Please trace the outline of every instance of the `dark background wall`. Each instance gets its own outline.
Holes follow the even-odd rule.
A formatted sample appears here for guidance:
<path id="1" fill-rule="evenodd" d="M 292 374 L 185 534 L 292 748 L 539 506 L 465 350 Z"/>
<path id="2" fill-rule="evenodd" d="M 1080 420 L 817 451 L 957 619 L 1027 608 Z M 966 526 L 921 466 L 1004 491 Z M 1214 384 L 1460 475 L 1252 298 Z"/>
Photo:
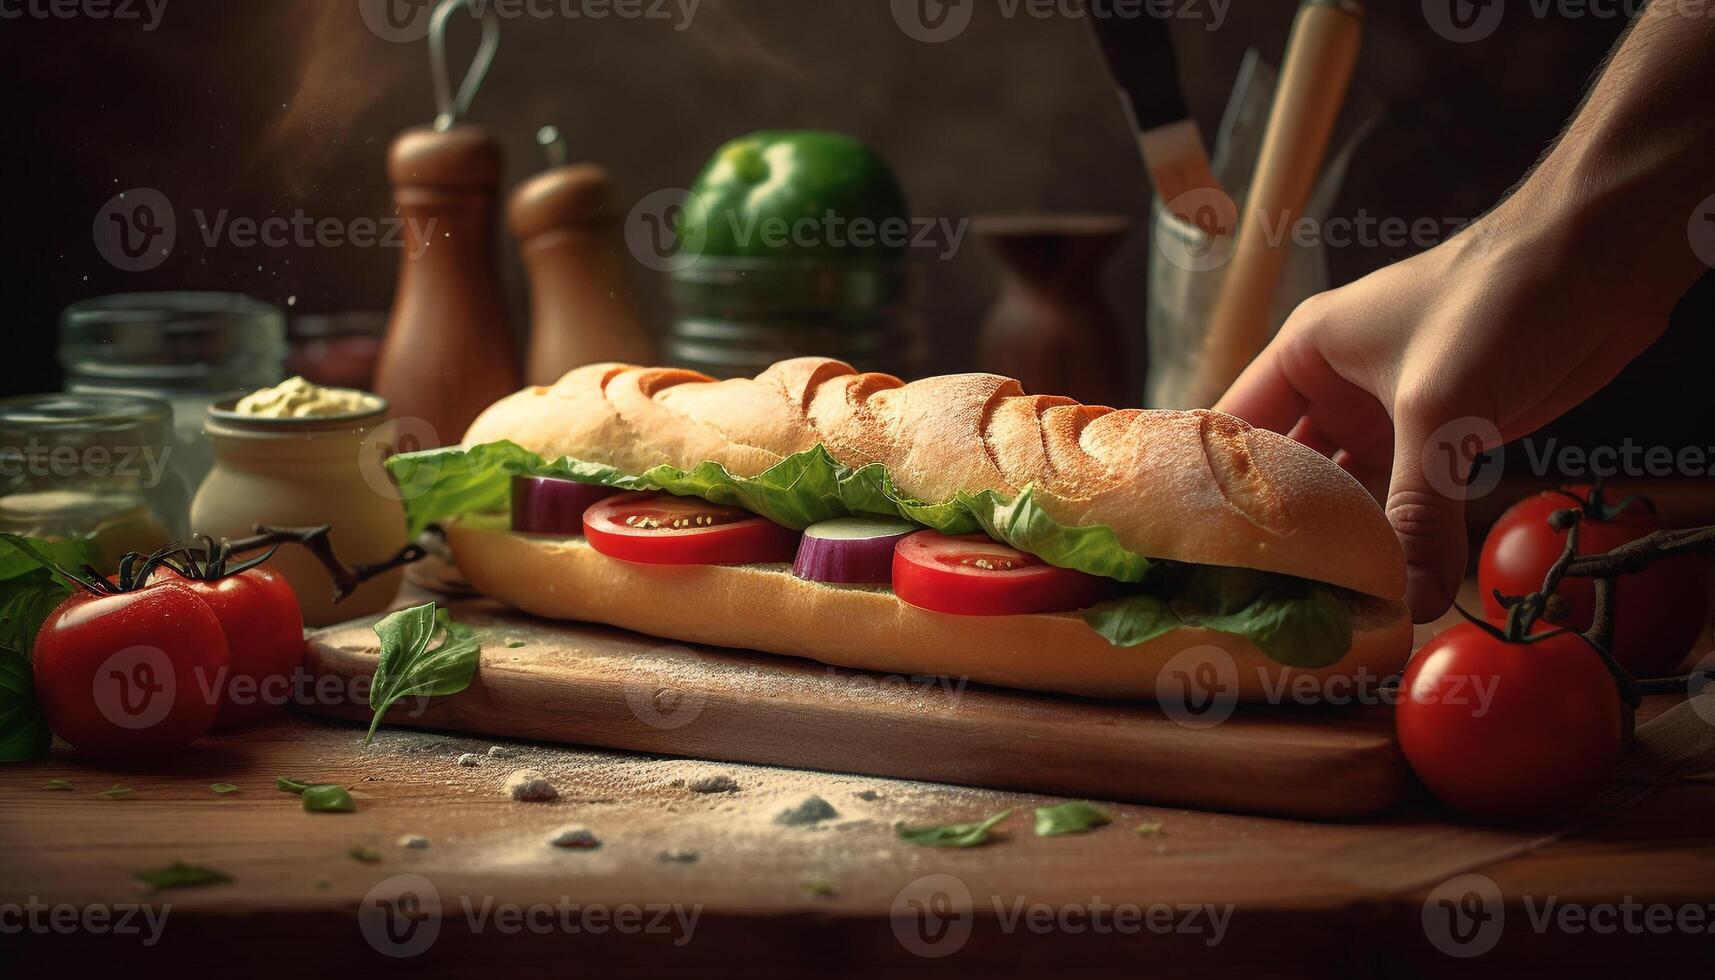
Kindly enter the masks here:
<path id="1" fill-rule="evenodd" d="M 433 116 L 425 44 L 390 42 L 364 26 L 357 0 L 168 0 L 155 30 L 138 21 L 28 17 L 0 20 L 0 71 L 8 92 L 0 111 L 12 198 L 1 233 L 8 392 L 54 387 L 53 336 L 57 311 L 75 299 L 117 291 L 182 288 L 244 291 L 307 313 L 387 308 L 397 255 L 388 249 L 207 247 L 192 227 L 191 209 L 245 216 L 382 217 L 391 210 L 382 157 L 394 133 Z M 665 20 L 529 18 L 507 21 L 499 60 L 471 115 L 505 140 L 513 184 L 543 165 L 532 134 L 550 121 L 567 133 L 574 157 L 610 167 L 628 204 L 657 189 L 685 185 L 721 141 L 754 128 L 802 126 L 846 130 L 875 145 L 897 169 L 918 216 L 957 218 L 983 212 L 1050 210 L 1115 211 L 1143 218 L 1149 191 L 1114 94 L 1079 18 L 1006 16 L 1003 0 L 976 0 L 970 28 L 948 44 L 921 44 L 899 28 L 887 0 L 701 0 L 687 29 Z M 1517 180 L 1556 133 L 1625 24 L 1612 16 L 1533 16 L 1519 3 L 1490 39 L 1459 45 L 1435 34 L 1418 3 L 1373 3 L 1356 85 L 1386 106 L 1389 116 L 1359 152 L 1335 214 L 1444 219 L 1477 216 Z M 1707 441 L 1702 380 L 1711 351 L 1708 289 L 1685 306 L 1670 340 L 1577 421 L 1581 440 Z M 1198 0 L 1174 28 L 1193 107 L 1211 134 L 1246 47 L 1278 60 L 1296 5 L 1282 0 L 1232 0 L 1217 30 L 1211 0 Z M 970 240 L 950 261 L 919 255 L 920 299 L 938 370 L 968 368 L 974 335 L 995 293 L 996 265 L 981 244 Z M 126 274 L 103 261 L 92 243 L 91 220 L 108 197 L 131 187 L 155 187 L 172 201 L 181 231 L 170 259 L 153 271 Z M 1138 233 L 1110 269 L 1109 290 L 1134 339 L 1141 333 L 1147 241 Z M 1335 281 L 1350 280 L 1404 253 L 1357 247 L 1332 252 Z M 666 320 L 661 277 L 637 266 L 633 280 L 655 321 Z M 501 249 L 516 322 L 527 316 L 521 272 L 509 242 Z M 461 24 L 454 47 L 461 63 L 474 31 Z"/>

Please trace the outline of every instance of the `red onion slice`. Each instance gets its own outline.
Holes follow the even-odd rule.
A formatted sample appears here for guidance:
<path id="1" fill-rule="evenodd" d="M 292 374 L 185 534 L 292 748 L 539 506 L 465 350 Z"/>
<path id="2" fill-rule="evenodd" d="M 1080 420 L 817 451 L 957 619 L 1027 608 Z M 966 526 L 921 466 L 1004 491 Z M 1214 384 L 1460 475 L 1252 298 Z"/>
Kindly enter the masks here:
<path id="1" fill-rule="evenodd" d="M 583 534 L 583 514 L 591 505 L 620 493 L 611 487 L 546 477 L 515 476 L 511 485 L 512 529 L 516 532 L 571 536 Z"/>
<path id="2" fill-rule="evenodd" d="M 805 580 L 843 584 L 890 584 L 894 546 L 897 542 L 921 528 L 906 521 L 882 518 L 853 517 L 836 519 L 813 524 L 803 534 L 793 568 L 794 574 Z"/>

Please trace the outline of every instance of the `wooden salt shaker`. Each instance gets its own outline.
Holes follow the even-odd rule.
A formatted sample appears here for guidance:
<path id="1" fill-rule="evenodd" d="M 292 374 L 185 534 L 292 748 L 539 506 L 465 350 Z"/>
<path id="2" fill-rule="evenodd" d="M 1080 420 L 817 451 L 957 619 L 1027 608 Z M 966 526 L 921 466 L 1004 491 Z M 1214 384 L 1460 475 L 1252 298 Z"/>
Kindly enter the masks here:
<path id="1" fill-rule="evenodd" d="M 388 158 L 395 203 L 405 226 L 396 296 L 376 375 L 375 390 L 389 401 L 395 419 L 424 419 L 438 445 L 456 444 L 480 411 L 521 386 L 516 347 L 508 324 L 492 240 L 504 157 L 498 143 L 480 126 L 454 125 L 446 129 L 418 128 L 405 131 L 394 141 Z"/>
<path id="2" fill-rule="evenodd" d="M 525 375 L 529 384 L 550 385 L 576 366 L 605 361 L 654 364 L 655 342 L 642 320 L 625 273 L 625 251 L 612 181 L 606 170 L 592 164 L 560 165 L 542 172 L 518 188 L 508 201 L 508 224 L 519 244 L 530 282 L 533 318 Z"/>

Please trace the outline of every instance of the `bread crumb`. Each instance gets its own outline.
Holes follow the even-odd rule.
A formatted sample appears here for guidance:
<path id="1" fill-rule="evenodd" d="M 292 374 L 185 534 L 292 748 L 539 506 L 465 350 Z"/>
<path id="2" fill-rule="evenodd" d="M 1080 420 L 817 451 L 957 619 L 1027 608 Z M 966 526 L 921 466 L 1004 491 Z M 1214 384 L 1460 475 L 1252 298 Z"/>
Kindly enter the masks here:
<path id="1" fill-rule="evenodd" d="M 478 767 L 482 765 L 484 761 L 484 757 L 474 753 L 463 753 L 457 757 L 457 765 L 464 767 Z"/>
<path id="2" fill-rule="evenodd" d="M 695 850 L 679 849 L 670 849 L 660 852 L 657 858 L 660 862 L 673 863 L 693 863 L 699 860 L 701 854 Z"/>
<path id="3" fill-rule="evenodd" d="M 601 847 L 602 843 L 589 828 L 579 825 L 575 825 L 560 829 L 549 841 L 550 845 L 561 848 L 580 850 L 591 850 Z"/>
<path id="4" fill-rule="evenodd" d="M 811 826 L 817 823 L 839 817 L 838 812 L 820 796 L 811 795 L 797 806 L 780 812 L 775 818 L 775 823 L 786 826 Z"/>
<path id="5" fill-rule="evenodd" d="M 738 783 L 725 773 L 697 778 L 689 783 L 688 788 L 691 792 L 702 794 L 735 792 L 740 788 Z"/>
<path id="6" fill-rule="evenodd" d="M 521 802 L 549 802 L 557 799 L 559 794 L 557 788 L 538 771 L 533 769 L 521 769 L 512 773 L 505 785 L 506 790 L 513 800 Z"/>
<path id="7" fill-rule="evenodd" d="M 398 842 L 400 846 L 410 849 L 427 849 L 430 845 L 430 841 L 426 836 L 408 834 L 399 838 Z"/>
<path id="8" fill-rule="evenodd" d="M 487 757 L 495 759 L 506 759 L 513 758 L 516 754 L 515 750 L 501 745 L 491 745 L 487 750 Z"/>

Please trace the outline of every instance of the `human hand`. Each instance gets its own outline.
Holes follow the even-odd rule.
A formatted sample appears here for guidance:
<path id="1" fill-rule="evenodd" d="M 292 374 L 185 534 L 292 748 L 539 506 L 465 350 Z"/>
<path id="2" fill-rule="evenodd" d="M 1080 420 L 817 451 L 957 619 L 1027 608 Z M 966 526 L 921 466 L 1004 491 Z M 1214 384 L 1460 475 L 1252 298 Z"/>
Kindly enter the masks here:
<path id="1" fill-rule="evenodd" d="M 1329 455 L 1382 500 L 1408 561 L 1407 601 L 1417 622 L 1430 621 L 1447 611 L 1465 575 L 1468 543 L 1463 508 L 1471 465 L 1481 452 L 1528 434 L 1596 392 L 1664 332 L 1671 303 L 1648 305 L 1621 285 L 1613 271 L 1585 268 L 1596 253 L 1584 239 L 1597 230 L 1565 221 L 1547 228 L 1523 201 L 1509 203 L 1438 247 L 1304 302 L 1215 408 L 1286 434 Z"/>

